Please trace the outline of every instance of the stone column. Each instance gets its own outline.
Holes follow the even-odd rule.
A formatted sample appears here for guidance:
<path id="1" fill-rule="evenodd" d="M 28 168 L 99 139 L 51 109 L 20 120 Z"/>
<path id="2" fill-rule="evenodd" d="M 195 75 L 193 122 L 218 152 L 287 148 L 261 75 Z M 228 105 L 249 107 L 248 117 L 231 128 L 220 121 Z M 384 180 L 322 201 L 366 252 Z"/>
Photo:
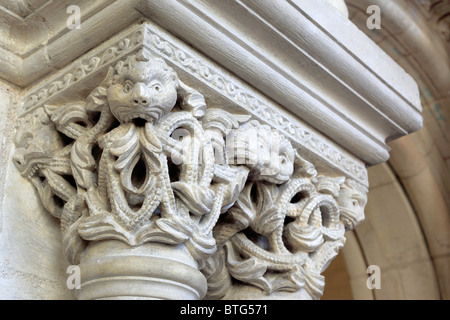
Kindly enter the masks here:
<path id="1" fill-rule="evenodd" d="M 321 12 L 308 1 L 287 1 L 274 13 L 268 1 L 243 1 L 233 6 L 223 8 L 220 2 L 194 1 L 131 1 L 122 8 L 141 14 L 143 18 L 63 67 L 59 72 L 48 74 L 26 92 L 17 130 L 14 162 L 20 173 L 34 185 L 46 210 L 61 222 L 63 252 L 70 263 L 81 267 L 81 287 L 76 297 L 85 299 L 320 299 L 325 283 L 323 272 L 345 243 L 345 231 L 355 228 L 364 218 L 368 184 L 366 166 L 387 160 L 386 139 L 400 136 L 421 126 L 416 88 L 412 80 L 331 5 L 318 1 Z M 314 44 L 304 40 L 320 31 L 321 35 Z M 349 39 L 354 35 L 364 49 L 353 47 Z M 377 66 L 370 61 L 369 53 L 382 58 Z M 332 23 L 342 25 L 341 34 L 333 33 Z M 406 120 L 400 110 L 409 110 L 412 116 Z M 393 68 L 397 76 L 389 77 L 386 68 Z M 298 24 L 290 23 L 291 14 L 297 18 Z M 333 22 L 324 18 L 332 14 Z"/>

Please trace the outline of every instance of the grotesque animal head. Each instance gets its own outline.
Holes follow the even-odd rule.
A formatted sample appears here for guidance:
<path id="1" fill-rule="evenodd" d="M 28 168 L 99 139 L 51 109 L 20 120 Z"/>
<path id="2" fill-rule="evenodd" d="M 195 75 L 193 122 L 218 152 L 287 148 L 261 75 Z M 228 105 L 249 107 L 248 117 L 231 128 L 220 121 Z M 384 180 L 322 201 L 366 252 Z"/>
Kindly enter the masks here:
<path id="1" fill-rule="evenodd" d="M 344 224 L 347 230 L 353 229 L 365 219 L 364 210 L 367 200 L 367 194 L 368 190 L 363 186 L 359 184 L 355 181 L 348 178 L 342 185 L 339 193 L 338 202 L 340 213 L 340 217 Z"/>
<path id="2" fill-rule="evenodd" d="M 121 123 L 133 122 L 138 123 L 148 122 L 155 123 L 174 108 L 179 99 L 181 109 L 191 112 L 196 118 L 204 117 L 206 110 L 206 104 L 203 95 L 188 86 L 181 81 L 175 72 L 162 58 L 153 56 L 145 50 L 141 50 L 136 54 L 129 57 L 124 61 L 119 61 L 115 67 L 111 67 L 104 81 L 88 96 L 86 106 L 88 111 L 102 111 L 106 105 L 117 120 Z"/>
<path id="3" fill-rule="evenodd" d="M 43 108 L 39 108 L 32 113 L 30 113 L 20 118 L 16 125 L 16 136 L 15 140 L 16 150 L 13 159 L 16 166 L 24 177 L 31 177 L 39 174 L 39 170 L 43 165 L 47 165 L 54 159 L 56 152 L 64 147 L 64 144 L 57 132 L 49 117 Z"/>
<path id="4" fill-rule="evenodd" d="M 155 123 L 164 115 L 171 111 L 177 102 L 178 79 L 174 71 L 160 58 L 150 58 L 141 53 L 129 58 L 124 62 L 120 62 L 116 67 L 116 71 L 111 84 L 107 90 L 107 98 L 111 112 L 121 123 L 125 123 L 140 119 L 146 122 Z"/>
<path id="5" fill-rule="evenodd" d="M 258 181 L 262 180 L 277 184 L 283 183 L 289 180 L 293 173 L 294 169 L 295 151 L 288 140 L 276 130 L 265 125 L 261 125 L 258 121 L 251 121 L 231 133 L 227 138 L 227 155 L 230 163 L 243 164 L 250 168 L 250 178 L 254 181 Z"/>

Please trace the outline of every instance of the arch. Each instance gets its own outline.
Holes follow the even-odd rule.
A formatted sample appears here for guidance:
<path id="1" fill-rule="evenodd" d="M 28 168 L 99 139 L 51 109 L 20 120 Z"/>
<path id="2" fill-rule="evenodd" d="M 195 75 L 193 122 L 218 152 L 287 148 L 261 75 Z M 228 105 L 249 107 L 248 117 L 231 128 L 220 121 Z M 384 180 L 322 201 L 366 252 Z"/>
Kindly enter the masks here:
<path id="1" fill-rule="evenodd" d="M 419 1 L 357 0 L 347 0 L 350 19 L 410 74 L 414 77 L 420 87 L 425 127 L 420 131 L 390 143 L 391 157 L 388 163 L 369 168 L 369 181 L 371 185 L 366 210 L 366 220 L 353 232 L 347 234 L 347 243 L 342 252 L 354 299 L 450 299 L 450 176 L 449 172 L 450 160 L 449 134 L 450 104 L 450 43 L 439 34 L 435 18 L 422 7 Z M 364 11 L 372 4 L 379 5 L 382 11 L 382 29 L 369 31 L 366 26 L 367 15 Z M 366 269 L 371 264 L 380 265 L 382 274 L 382 288 L 378 290 L 368 290 L 365 282 L 367 278 Z"/>

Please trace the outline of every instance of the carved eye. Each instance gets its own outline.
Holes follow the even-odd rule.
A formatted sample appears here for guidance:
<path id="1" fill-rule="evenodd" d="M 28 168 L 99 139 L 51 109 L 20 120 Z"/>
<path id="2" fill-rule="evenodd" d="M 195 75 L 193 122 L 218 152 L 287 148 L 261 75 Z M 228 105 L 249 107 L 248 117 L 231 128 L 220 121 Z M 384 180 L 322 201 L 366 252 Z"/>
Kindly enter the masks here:
<path id="1" fill-rule="evenodd" d="M 152 90 L 156 92 L 160 92 L 162 89 L 162 84 L 159 82 L 152 82 L 151 86 L 150 86 Z"/>
<path id="2" fill-rule="evenodd" d="M 124 82 L 123 86 L 123 90 L 125 93 L 129 93 L 133 88 L 134 87 L 134 83 L 130 80 L 128 80 Z"/>
<path id="3" fill-rule="evenodd" d="M 354 199 L 350 201 L 352 202 L 351 203 L 353 207 L 361 206 L 360 205 L 359 203 L 358 200 Z"/>

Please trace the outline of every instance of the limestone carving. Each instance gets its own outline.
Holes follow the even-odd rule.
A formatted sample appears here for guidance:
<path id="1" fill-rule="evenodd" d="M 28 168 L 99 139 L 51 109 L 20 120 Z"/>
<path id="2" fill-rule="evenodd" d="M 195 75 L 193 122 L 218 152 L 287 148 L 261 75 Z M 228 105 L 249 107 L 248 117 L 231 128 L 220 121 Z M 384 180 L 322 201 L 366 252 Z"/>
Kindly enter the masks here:
<path id="1" fill-rule="evenodd" d="M 273 157 L 273 150 L 264 151 L 265 157 L 258 157 L 260 162 L 252 161 L 254 152 L 262 147 L 258 145 L 251 151 L 252 130 L 259 125 L 254 122 L 235 131 L 238 138 L 232 141 L 237 149 L 243 148 L 248 156 L 245 163 L 250 170 L 249 179 L 234 206 L 223 216 L 214 230 L 214 235 L 219 249 L 208 261 L 203 271 L 207 275 L 209 285 L 208 298 L 236 298 L 230 293 L 235 279 L 249 286 L 257 286 L 267 295 L 280 291 L 294 292 L 304 289 L 311 298 L 318 299 L 322 294 L 325 280 L 321 274 L 345 243 L 345 227 L 352 228 L 364 218 L 360 215 L 365 203 L 363 199 L 354 197 L 366 197 L 348 185 L 354 184 L 344 178 L 317 177 L 317 172 L 312 164 L 306 161 L 282 137 L 275 146 L 281 146 Z M 276 136 L 267 128 L 260 126 L 265 138 L 253 140 L 267 142 L 262 146 L 269 149 L 268 136 Z M 362 201 L 356 210 L 353 206 L 355 199 Z M 341 208 L 345 208 L 345 215 L 340 215 Z M 278 171 L 274 169 L 279 161 Z"/>
<path id="2" fill-rule="evenodd" d="M 366 190 L 356 182 L 345 178 L 319 175 L 313 164 L 305 160 L 293 147 L 290 141 L 276 130 L 245 115 L 234 114 L 218 108 L 207 108 L 205 97 L 201 93 L 185 84 L 163 58 L 154 56 L 144 49 L 111 67 L 105 79 L 85 100 L 63 105 L 47 105 L 29 110 L 19 122 L 16 143 L 15 163 L 23 176 L 31 180 L 38 191 L 44 206 L 52 215 L 60 219 L 64 250 L 70 262 L 77 264 L 88 243 L 104 240 L 120 241 L 132 247 L 153 243 L 177 246 L 183 244 L 194 259 L 208 282 L 208 299 L 231 298 L 227 293 L 238 283 L 258 288 L 267 295 L 280 291 L 293 292 L 303 289 L 314 299 L 320 298 L 325 283 L 321 274 L 345 242 L 344 232 L 362 222 Z"/>
<path id="3" fill-rule="evenodd" d="M 241 84 L 226 76 L 222 71 L 211 65 L 204 59 L 188 50 L 166 34 L 147 23 L 129 31 L 125 32 L 119 39 L 114 41 L 100 51 L 87 55 L 68 68 L 65 73 L 59 74 L 45 85 L 31 90 L 24 102 L 24 108 L 29 112 L 46 104 L 51 99 L 83 81 L 87 78 L 113 61 L 136 50 L 143 42 L 147 42 L 153 51 L 160 55 L 167 61 L 173 64 L 182 66 L 194 77 L 203 82 L 226 98 L 241 106 L 245 111 L 261 121 L 267 123 L 276 128 L 284 135 L 319 154 L 325 159 L 345 173 L 352 176 L 362 184 L 368 184 L 367 173 L 365 167 L 347 154 L 343 152 L 299 122 L 283 113 L 272 104 L 265 100 Z"/>

